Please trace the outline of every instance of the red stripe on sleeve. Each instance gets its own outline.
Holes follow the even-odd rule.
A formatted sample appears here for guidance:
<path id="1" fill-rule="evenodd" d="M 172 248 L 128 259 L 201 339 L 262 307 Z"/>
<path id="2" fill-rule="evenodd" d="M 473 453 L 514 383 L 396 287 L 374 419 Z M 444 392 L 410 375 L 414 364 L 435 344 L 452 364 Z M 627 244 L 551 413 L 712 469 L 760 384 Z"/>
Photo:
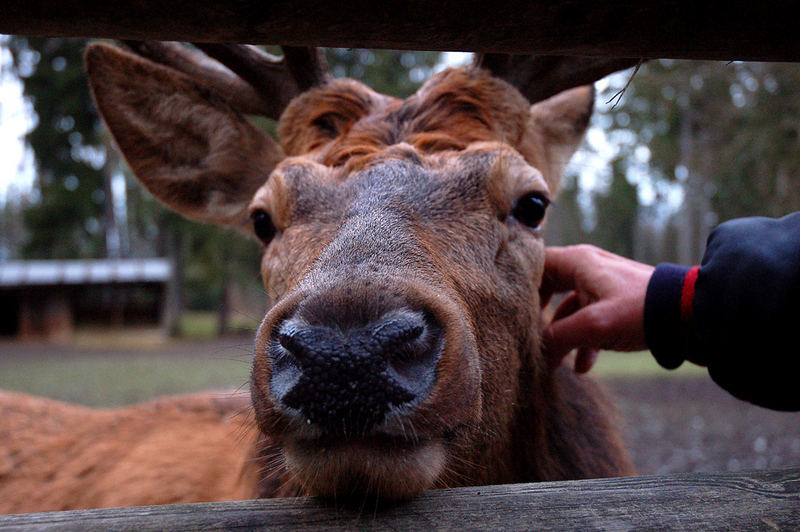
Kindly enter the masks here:
<path id="1" fill-rule="evenodd" d="M 699 266 L 695 266 L 688 271 L 684 279 L 681 294 L 681 323 L 685 326 L 692 322 L 693 315 L 693 302 L 695 291 L 695 286 L 699 270 Z"/>

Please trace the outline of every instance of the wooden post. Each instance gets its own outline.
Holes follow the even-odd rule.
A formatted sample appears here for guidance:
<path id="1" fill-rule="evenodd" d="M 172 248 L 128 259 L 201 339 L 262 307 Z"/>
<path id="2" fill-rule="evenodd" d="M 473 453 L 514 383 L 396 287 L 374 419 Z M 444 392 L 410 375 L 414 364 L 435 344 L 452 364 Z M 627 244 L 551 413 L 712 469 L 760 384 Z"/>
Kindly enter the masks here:
<path id="1" fill-rule="evenodd" d="M 141 532 L 156 530 L 233 530 L 266 529 L 278 531 L 348 529 L 361 530 L 652 530 L 800 530 L 800 468 L 768 471 L 686 474 L 660 477 L 650 476 L 433 490 L 414 500 L 384 509 L 367 506 L 354 510 L 336 509 L 311 498 L 293 498 L 42 513 L 23 515 L 0 516 L 0 530 L 66 530 L 99 531 L 134 530 Z"/>
<path id="2" fill-rule="evenodd" d="M 411 0 L 403 2 L 300 0 L 201 2 L 190 0 L 70 0 L 5 0 L 2 5 L 0 33 L 39 36 L 71 36 L 131 39 L 181 40 L 199 42 L 243 42 L 286 45 L 476 51 L 552 55 L 695 59 L 800 61 L 794 2 L 755 2 L 747 0 L 696 2 L 689 0 L 663 0 L 655 3 L 638 0 L 557 0 L 546 2 L 523 0 L 505 0 L 489 3 L 482 0 Z"/>

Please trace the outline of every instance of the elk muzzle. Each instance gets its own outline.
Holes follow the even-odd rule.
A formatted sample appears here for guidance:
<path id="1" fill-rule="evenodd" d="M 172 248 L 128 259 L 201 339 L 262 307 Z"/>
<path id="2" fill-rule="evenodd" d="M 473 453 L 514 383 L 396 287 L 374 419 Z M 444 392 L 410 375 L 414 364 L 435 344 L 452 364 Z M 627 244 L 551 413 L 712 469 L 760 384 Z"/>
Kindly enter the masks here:
<path id="1" fill-rule="evenodd" d="M 442 347 L 441 327 L 424 313 L 403 309 L 391 311 L 360 327 L 342 328 L 332 324 L 311 324 L 299 317 L 289 318 L 280 325 L 269 346 L 272 372 L 270 385 L 274 400 L 293 415 L 331 435 L 365 435 L 392 413 L 400 416 L 416 406 L 427 397 L 435 381 L 435 371 Z"/>

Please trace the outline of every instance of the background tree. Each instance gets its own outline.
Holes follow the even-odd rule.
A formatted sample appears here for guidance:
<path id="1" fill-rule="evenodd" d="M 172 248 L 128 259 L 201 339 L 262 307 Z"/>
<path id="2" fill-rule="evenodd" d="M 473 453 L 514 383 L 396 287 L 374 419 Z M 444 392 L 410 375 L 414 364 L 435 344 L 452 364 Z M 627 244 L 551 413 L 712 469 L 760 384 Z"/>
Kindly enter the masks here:
<path id="1" fill-rule="evenodd" d="M 24 226 L 22 213 L 27 209 L 27 196 L 14 193 L 9 195 L 14 201 L 6 200 L 0 207 L 0 261 L 15 259 L 19 259 L 21 250 L 26 237 L 26 231 Z"/>
<path id="2" fill-rule="evenodd" d="M 800 209 L 800 147 L 798 138 L 800 103 L 800 69 L 791 64 L 698 62 L 661 60 L 648 62 L 634 77 L 620 104 L 608 112 L 607 129 L 612 142 L 619 146 L 620 170 L 630 176 L 637 165 L 652 194 L 636 229 L 647 240 L 665 243 L 656 260 L 672 260 L 687 264 L 699 262 L 709 232 L 718 223 L 731 218 L 752 215 L 780 216 Z M 678 206 L 668 192 L 680 189 L 683 199 L 679 209 L 668 219 L 656 204 Z M 647 147 L 647 162 L 643 166 L 635 155 L 643 146 Z M 675 252 L 666 244 L 676 242 Z"/>
<path id="3" fill-rule="evenodd" d="M 22 212 L 28 237 L 23 249 L 24 257 L 35 258 L 102 257 L 115 250 L 109 248 L 113 243 L 109 237 L 114 225 L 110 180 L 105 167 L 105 149 L 82 67 L 82 57 L 85 41 L 77 39 L 52 39 L 12 37 L 9 42 L 14 68 L 22 81 L 24 94 L 33 104 L 36 115 L 35 127 L 26 135 L 26 141 L 32 150 L 37 173 L 34 202 Z"/>
<path id="4" fill-rule="evenodd" d="M 29 258 L 95 258 L 109 256 L 166 256 L 171 258 L 180 281 L 168 309 L 165 326 L 175 331 L 181 308 L 218 311 L 218 332 L 225 332 L 238 313 L 256 316 L 260 309 L 241 310 L 248 300 L 265 302 L 258 274 L 258 245 L 234 231 L 186 221 L 162 208 L 135 180 L 127 170 L 123 209 L 116 208 L 112 184 L 124 170 L 93 105 L 84 74 L 82 55 L 87 41 L 79 39 L 43 39 L 12 37 L 9 41 L 15 71 L 22 81 L 24 94 L 32 103 L 37 122 L 25 138 L 34 155 L 37 175 L 31 206 L 7 205 L 3 211 L 3 226 L 10 228 L 9 213 L 23 212 L 24 230 L 18 228 L 14 235 L 24 235 L 23 255 Z M 435 52 L 414 52 L 329 49 L 327 56 L 333 75 L 360 79 L 378 91 L 403 96 L 413 92 L 437 64 L 440 54 Z M 274 123 L 260 119 L 259 124 L 274 134 Z M 8 249 L 10 239 L 1 243 Z"/>
<path id="5" fill-rule="evenodd" d="M 336 77 L 348 77 L 362 81 L 378 92 L 399 97 L 405 97 L 415 92 L 423 81 L 427 79 L 441 58 L 441 53 L 391 50 L 335 49 L 326 49 L 326 55 L 332 74 Z"/>
<path id="6" fill-rule="evenodd" d="M 728 89 L 733 104 L 720 127 L 714 129 L 714 144 L 718 150 L 713 161 L 720 166 L 711 175 L 711 201 L 713 209 L 721 220 L 756 213 L 771 216 L 779 216 L 800 209 L 800 92 L 800 68 L 796 65 L 760 63 L 736 64 Z"/>
<path id="7" fill-rule="evenodd" d="M 589 241 L 589 233 L 586 228 L 587 216 L 579 201 L 580 186 L 577 173 L 568 172 L 562 180 L 561 188 L 555 201 L 550 208 L 545 229 L 547 243 L 551 245 L 564 245 L 580 243 Z"/>
<path id="8" fill-rule="evenodd" d="M 630 82 L 618 106 L 599 106 L 595 122 L 615 149 L 615 156 L 600 162 L 571 167 L 547 228 L 550 243 L 593 242 L 615 252 L 650 262 L 668 260 L 690 264 L 699 260 L 707 233 L 718 222 L 735 217 L 756 214 L 778 216 L 800 209 L 800 110 L 800 68 L 789 64 L 664 61 L 647 62 Z M 32 103 L 37 119 L 26 139 L 34 155 L 38 177 L 28 203 L 3 206 L 3 256 L 13 256 L 23 240 L 22 253 L 25 257 L 60 258 L 116 256 L 170 256 L 179 267 L 185 296 L 175 306 L 218 310 L 218 330 L 225 331 L 244 298 L 263 299 L 257 271 L 258 246 L 230 231 L 187 222 L 163 209 L 127 174 L 123 209 L 115 208 L 112 183 L 124 168 L 113 150 L 91 102 L 82 67 L 83 40 L 11 38 L 7 41 L 26 96 Z M 438 67 L 440 53 L 381 50 L 327 49 L 326 54 L 333 75 L 357 78 L 379 91 L 403 97 L 411 93 Z M 623 73 L 598 99 L 608 99 L 630 76 Z M 258 123 L 274 134 L 274 122 L 259 119 Z M 594 180 L 580 177 L 588 172 L 596 174 Z M 257 316 L 257 308 L 244 312 Z"/>
<path id="9" fill-rule="evenodd" d="M 638 189 L 636 185 L 630 183 L 626 175 L 624 160 L 617 158 L 611 161 L 611 181 L 606 190 L 597 192 L 594 196 L 596 222 L 593 231 L 587 236 L 591 241 L 600 247 L 621 255 L 629 257 L 634 256 L 634 246 L 639 206 Z"/>

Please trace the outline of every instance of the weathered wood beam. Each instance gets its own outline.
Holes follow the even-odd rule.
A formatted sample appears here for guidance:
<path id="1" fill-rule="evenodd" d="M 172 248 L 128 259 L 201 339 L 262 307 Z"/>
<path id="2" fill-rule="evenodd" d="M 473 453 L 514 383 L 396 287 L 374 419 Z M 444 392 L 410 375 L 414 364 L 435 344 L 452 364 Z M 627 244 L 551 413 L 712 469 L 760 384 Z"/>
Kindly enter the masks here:
<path id="1" fill-rule="evenodd" d="M 17 530 L 150 531 L 264 529 L 275 530 L 329 530 L 335 528 L 370 530 L 601 530 L 649 530 L 653 529 L 710 530 L 798 530 L 800 526 L 800 468 L 784 470 L 689 474 L 659 477 L 652 476 L 466 488 L 432 491 L 417 499 L 388 509 L 376 510 L 369 506 L 355 511 L 332 508 L 310 498 L 260 500 L 109 509 L 0 516 L 0 530 Z"/>
<path id="2" fill-rule="evenodd" d="M 410 0 L 403 2 L 300 0 L 197 2 L 193 0 L 5 0 L 0 13 L 0 33 L 39 36 L 77 36 L 141 40 L 145 39 L 316 46 L 482 51 L 488 52 L 617 57 L 800 61 L 800 49 L 794 2 L 738 0 L 697 2 L 690 0 L 663 0 L 655 3 L 638 0 L 503 0 L 492 2 L 481 0 Z"/>

